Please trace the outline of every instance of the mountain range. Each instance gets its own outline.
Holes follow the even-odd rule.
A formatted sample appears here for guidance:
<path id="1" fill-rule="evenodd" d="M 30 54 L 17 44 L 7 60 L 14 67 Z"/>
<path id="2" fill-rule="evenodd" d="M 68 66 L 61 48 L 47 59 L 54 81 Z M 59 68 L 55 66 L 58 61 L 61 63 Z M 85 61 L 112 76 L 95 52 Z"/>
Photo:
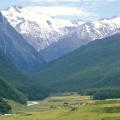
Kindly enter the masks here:
<path id="1" fill-rule="evenodd" d="M 76 91 L 78 91 L 90 88 L 108 87 L 115 86 L 119 86 L 120 84 L 120 53 L 120 34 L 116 34 L 116 35 L 111 36 L 101 39 L 96 40 L 91 42 L 86 45 L 84 45 L 76 50 L 58 59 L 51 62 L 47 65 L 43 67 L 38 70 L 32 72 L 32 74 L 28 74 L 38 82 L 43 85 L 51 88 L 56 92 Z"/>
<path id="2" fill-rule="evenodd" d="M 32 68 L 43 65 L 45 61 L 42 58 L 34 48 L 28 44 L 22 36 L 22 35 L 17 32 L 9 23 L 5 17 L 4 18 L 0 12 L 0 47 L 6 54 L 10 59 L 17 67 L 19 69 L 25 71 L 30 69 L 31 68 Z"/>
<path id="3" fill-rule="evenodd" d="M 107 18 L 96 21 L 89 21 L 75 20 L 73 21 L 57 19 L 43 14 L 35 9 L 31 7 L 23 7 L 12 6 L 0 12 L 0 61 L 0 73 L 1 81 L 8 81 L 8 83 L 12 84 L 14 89 L 22 94 L 25 99 L 25 95 L 29 100 L 43 99 L 50 94 L 50 89 L 57 92 L 70 91 L 78 91 L 84 89 L 97 87 L 112 86 L 116 86 L 120 85 L 119 80 L 119 62 L 120 54 L 119 56 L 120 34 L 120 17 L 115 16 L 109 19 Z M 29 71 L 28 77 L 21 72 L 25 73 Z"/>
<path id="4" fill-rule="evenodd" d="M 29 44 L 33 46 L 37 51 L 41 51 L 42 50 L 51 44 L 60 40 L 60 38 L 67 34 L 68 33 L 73 29 L 77 27 L 80 22 L 78 22 L 74 24 L 71 21 L 65 20 L 56 19 L 52 17 L 48 16 L 44 14 L 40 13 L 40 11 L 35 11 L 35 9 L 30 8 L 32 7 L 25 8 L 14 6 L 2 11 L 2 14 L 7 18 L 10 23 L 19 33 L 23 35 L 23 36 Z M 81 25 L 83 22 L 84 21 L 81 21 Z"/>
<path id="5" fill-rule="evenodd" d="M 49 93 L 48 89 L 42 86 L 34 81 L 30 79 L 24 74 L 19 71 L 16 67 L 10 60 L 2 50 L 0 48 L 0 97 L 3 97 L 7 99 L 11 99 L 21 103 L 24 104 L 26 104 L 27 100 L 33 100 L 44 99 L 47 95 L 48 97 Z"/>
<path id="6" fill-rule="evenodd" d="M 104 18 L 100 20 L 94 21 L 90 21 L 76 20 L 72 21 L 68 20 L 57 19 L 44 14 L 36 9 L 32 7 L 22 7 L 13 6 L 1 11 L 4 16 L 8 21 L 13 28 L 20 34 L 21 34 L 24 40 L 23 41 L 29 44 L 29 46 L 32 50 L 27 53 L 31 53 L 34 58 L 28 57 L 27 58 L 24 56 L 25 59 L 27 59 L 25 64 L 30 63 L 31 65 L 36 67 L 39 61 L 42 66 L 46 63 L 44 62 L 49 62 L 62 56 L 80 47 L 81 46 L 86 44 L 97 39 L 101 39 L 105 37 L 110 36 L 119 31 L 120 27 L 120 17 L 114 16 L 110 18 Z M 29 71 L 31 67 L 29 65 L 26 67 L 27 68 L 28 67 Z M 25 68 L 20 68 L 19 65 L 17 65 L 19 69 L 23 69 Z M 22 46 L 23 49 L 26 46 Z M 35 62 L 37 64 L 33 65 Z M 35 49 L 33 51 L 32 47 L 33 48 Z M 29 62 L 28 61 L 29 58 Z"/>
<path id="7" fill-rule="evenodd" d="M 41 54 L 46 61 L 49 62 L 62 56 L 80 47 L 81 46 L 86 44 L 97 39 L 101 39 L 112 35 L 117 33 L 118 32 L 119 34 L 120 24 L 120 17 L 113 17 L 110 19 L 103 19 L 96 21 L 86 22 L 81 25 L 80 25 L 75 29 L 73 30 L 56 43 L 52 44 L 48 47 L 42 51 L 41 50 Z"/>

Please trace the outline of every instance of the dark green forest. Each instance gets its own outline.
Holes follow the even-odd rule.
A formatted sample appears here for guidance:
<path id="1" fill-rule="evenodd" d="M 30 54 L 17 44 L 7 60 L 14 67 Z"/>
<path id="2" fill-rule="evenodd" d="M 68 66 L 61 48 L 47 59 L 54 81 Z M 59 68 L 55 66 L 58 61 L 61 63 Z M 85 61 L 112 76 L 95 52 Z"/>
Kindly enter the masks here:
<path id="1" fill-rule="evenodd" d="M 4 79 L 10 83 L 11 84 L 13 84 L 11 85 L 17 89 L 13 89 L 16 91 L 19 91 L 24 94 L 27 98 L 26 101 L 27 99 L 30 100 L 38 100 L 43 99 L 49 95 L 49 91 L 44 87 L 43 87 L 27 77 L 27 76 L 17 70 L 16 67 L 15 67 L 4 53 L 1 49 L 0 52 L 0 77 Z M 14 101 L 16 99 L 16 95 L 15 97 Z M 7 90 L 6 92 L 8 92 Z M 19 97 L 21 97 L 20 95 Z"/>
<path id="2" fill-rule="evenodd" d="M 31 72 L 29 72 L 28 76 L 18 71 L 16 68 L 6 56 L 2 50 L 0 50 L 0 85 L 1 83 L 0 90 L 0 97 L 3 97 L 7 99 L 12 99 L 23 104 L 25 104 L 27 100 L 41 100 L 48 96 L 49 96 L 50 92 L 60 92 L 75 91 L 79 92 L 79 90 L 82 95 L 89 95 L 93 96 L 93 99 L 100 99 L 100 100 L 108 98 L 116 98 L 120 97 L 120 88 L 117 86 L 120 86 L 120 46 L 120 35 L 116 35 L 109 37 L 99 40 L 94 41 L 88 44 L 83 46 L 59 59 L 53 61 L 42 67 L 41 68 Z M 91 89 L 93 88 L 98 88 L 96 89 Z"/>
<path id="3" fill-rule="evenodd" d="M 88 44 L 83 46 L 78 49 L 59 59 L 53 61 L 40 69 L 30 73 L 29 75 L 42 85 L 47 86 L 53 90 L 55 92 L 74 91 L 78 91 L 90 88 L 97 88 L 104 87 L 109 86 L 107 87 L 114 86 L 119 86 L 120 84 L 120 35 L 115 35 L 103 39 L 97 40 L 94 41 Z"/>
<path id="4" fill-rule="evenodd" d="M 105 88 L 101 88 L 87 89 L 80 92 L 79 93 L 79 94 L 84 95 L 92 96 L 92 99 L 101 100 L 115 98 L 120 98 L 120 87 L 103 87 Z"/>
<path id="5" fill-rule="evenodd" d="M 11 107 L 12 106 L 8 105 L 7 101 L 0 97 L 0 114 L 9 113 L 10 109 L 11 111 Z"/>
<path id="6" fill-rule="evenodd" d="M 9 83 L 5 80 L 1 78 L 0 79 L 0 96 L 7 99 L 15 100 L 17 102 L 24 104 L 26 104 L 27 98 L 25 97 L 26 96 L 21 93 Z"/>

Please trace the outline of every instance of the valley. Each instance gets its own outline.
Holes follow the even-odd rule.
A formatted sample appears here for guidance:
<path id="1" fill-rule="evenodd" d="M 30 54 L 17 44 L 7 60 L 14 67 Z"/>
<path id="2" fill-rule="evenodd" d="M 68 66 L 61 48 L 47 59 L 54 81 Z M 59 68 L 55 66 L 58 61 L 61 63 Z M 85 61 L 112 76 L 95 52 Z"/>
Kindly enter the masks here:
<path id="1" fill-rule="evenodd" d="M 110 87 L 115 86 L 119 86 L 120 84 L 120 79 L 119 81 L 120 75 L 120 63 L 119 58 L 120 60 L 120 53 L 119 55 L 120 49 L 120 34 L 114 35 L 103 39 L 99 39 L 89 43 L 89 44 L 82 46 L 74 51 L 64 56 L 59 59 L 55 60 L 40 68 L 35 71 L 30 72 L 28 75 L 37 82 L 47 87 L 52 88 L 53 91 L 61 92 L 74 91 L 79 92 L 80 90 L 84 90 L 90 88 Z"/>
<path id="2" fill-rule="evenodd" d="M 33 7 L 12 6 L 0 12 L 3 14 L 3 15 L 7 20 L 11 26 L 15 29 L 18 34 L 22 35 L 24 44 L 28 44 L 25 47 L 22 43 L 22 47 L 27 50 L 25 51 L 24 51 L 19 48 L 18 51 L 23 54 L 22 59 L 24 56 L 25 60 L 24 66 L 23 66 L 19 63 L 17 65 L 19 69 L 27 71 L 31 69 L 25 69 L 24 67 L 27 63 L 27 68 L 35 67 L 40 64 L 40 67 L 46 63 L 44 62 L 49 62 L 53 60 L 61 57 L 75 50 L 83 45 L 87 44 L 97 39 L 101 39 L 106 37 L 111 36 L 117 33 L 119 33 L 120 25 L 120 17 L 118 16 L 114 16 L 109 18 L 105 18 L 98 20 L 91 21 L 81 20 L 76 20 L 70 21 L 72 20 L 58 19 L 42 13 L 34 7 Z M 14 61 L 16 60 L 15 58 L 17 57 L 13 56 L 15 57 L 13 62 L 17 62 L 20 60 Z M 14 46 L 16 47 L 16 43 Z M 27 51 L 28 55 L 26 52 Z M 23 68 L 20 67 L 22 66 Z"/>
<path id="3" fill-rule="evenodd" d="M 31 2 L 27 0 L 27 3 L 22 6 L 18 6 L 20 1 L 15 5 L 11 6 L 12 0 L 11 0 L 10 7 L 0 10 L 0 120 L 120 120 L 120 15 L 111 17 L 107 14 L 102 19 L 100 13 L 107 5 L 111 8 L 113 8 L 107 4 L 115 3 L 115 0 L 98 0 L 97 4 L 94 0 L 95 5 L 88 6 L 92 0 L 75 0 L 75 4 L 72 0 L 63 0 L 65 4 L 61 4 L 63 1 L 58 0 L 61 6 L 57 6 L 56 0 L 49 0 L 44 3 L 44 7 L 38 5 L 43 5 L 43 1 L 35 0 L 37 1 L 32 0 L 32 6 L 28 6 Z M 95 10 L 100 7 L 101 4 L 101 9 L 97 15 Z M 47 7 L 46 3 L 49 4 L 56 3 L 51 7 Z M 47 14 L 43 12 L 51 12 L 48 10 L 52 10 L 52 17 L 50 13 Z M 78 7 L 80 2 L 84 7 Z M 93 6 L 94 10 L 89 12 Z M 84 16 L 82 21 L 80 16 Z M 70 5 L 67 9 L 67 3 Z M 90 9 L 87 11 L 86 6 Z M 77 7 L 73 7 L 76 3 Z M 74 18 L 71 19 L 73 13 Z M 79 16 L 79 20 L 75 18 Z M 119 5 L 116 2 L 115 6 Z M 116 9 L 112 9 L 113 12 Z M 4 1 L 2 5 L 4 6 Z"/>
<path id="4" fill-rule="evenodd" d="M 119 120 L 120 118 L 120 99 L 115 99 L 97 100 L 92 100 L 90 96 L 82 96 L 78 95 L 78 93 L 71 92 L 69 93 L 65 93 L 53 95 L 50 97 L 49 97 L 42 101 L 39 101 L 39 104 L 30 106 L 29 107 L 16 103 L 12 101 L 9 101 L 9 103 L 12 107 L 12 111 L 10 112 L 14 113 L 14 115 L 8 116 L 0 116 L 0 120 L 41 120 L 67 120 L 65 119 L 74 120 L 72 119 L 79 120 Z"/>

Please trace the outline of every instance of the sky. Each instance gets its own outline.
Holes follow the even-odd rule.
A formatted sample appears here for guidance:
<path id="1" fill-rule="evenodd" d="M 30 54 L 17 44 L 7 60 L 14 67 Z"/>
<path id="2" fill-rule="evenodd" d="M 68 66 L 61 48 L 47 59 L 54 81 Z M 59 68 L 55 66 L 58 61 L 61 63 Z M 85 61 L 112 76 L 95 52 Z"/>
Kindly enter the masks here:
<path id="1" fill-rule="evenodd" d="M 29 7 L 35 7 L 35 9 L 38 9 L 42 12 L 40 13 L 48 14 L 50 16 L 57 18 L 73 20 L 77 19 L 82 20 L 98 20 L 102 18 L 111 18 L 113 16 L 120 16 L 120 0 L 0 0 L 0 10 L 2 10 L 14 5 L 18 6 Z"/>

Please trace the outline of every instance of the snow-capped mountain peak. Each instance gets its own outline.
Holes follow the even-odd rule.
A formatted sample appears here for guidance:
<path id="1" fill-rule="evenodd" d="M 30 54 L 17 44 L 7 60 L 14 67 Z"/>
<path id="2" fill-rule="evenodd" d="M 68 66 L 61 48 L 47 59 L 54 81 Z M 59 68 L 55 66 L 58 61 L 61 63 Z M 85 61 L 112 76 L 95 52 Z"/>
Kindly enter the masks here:
<path id="1" fill-rule="evenodd" d="M 2 11 L 2 14 L 7 18 L 10 23 L 18 32 L 22 34 L 29 44 L 30 44 L 38 51 L 39 51 L 45 48 L 51 44 L 55 42 L 59 41 L 60 38 L 69 33 L 72 29 L 76 28 L 79 24 L 73 23 L 71 21 L 67 20 L 56 19 L 47 15 L 41 13 L 41 11 L 37 11 L 33 9 L 35 8 L 27 7 L 24 8 L 20 7 L 14 6 Z"/>
<path id="2" fill-rule="evenodd" d="M 13 27 L 21 34 L 22 34 L 26 41 L 38 51 L 40 51 L 51 45 L 53 43 L 55 43 L 61 40 L 62 39 L 68 39 L 74 40 L 71 38 L 75 38 L 79 40 L 76 40 L 81 42 L 80 45 L 85 44 L 96 39 L 100 39 L 110 35 L 120 28 L 120 17 L 116 16 L 110 18 L 106 18 L 96 21 L 90 21 L 76 20 L 72 21 L 66 20 L 57 19 L 47 15 L 41 13 L 43 12 L 39 10 L 41 9 L 37 9 L 34 7 L 20 7 L 14 6 L 2 11 L 2 13 L 8 20 Z M 76 41 L 77 46 L 78 48 L 78 43 Z"/>
<path id="3" fill-rule="evenodd" d="M 85 23 L 86 21 L 81 20 L 77 19 L 78 20 L 73 20 L 72 23 L 74 24 L 81 25 Z"/>
<path id="4" fill-rule="evenodd" d="M 68 35 L 72 36 L 75 35 L 79 37 L 79 38 L 93 40 L 103 38 L 110 35 L 114 32 L 120 28 L 120 17 L 113 17 L 109 19 L 103 19 L 96 21 L 94 21 L 86 22 L 78 27 Z"/>

